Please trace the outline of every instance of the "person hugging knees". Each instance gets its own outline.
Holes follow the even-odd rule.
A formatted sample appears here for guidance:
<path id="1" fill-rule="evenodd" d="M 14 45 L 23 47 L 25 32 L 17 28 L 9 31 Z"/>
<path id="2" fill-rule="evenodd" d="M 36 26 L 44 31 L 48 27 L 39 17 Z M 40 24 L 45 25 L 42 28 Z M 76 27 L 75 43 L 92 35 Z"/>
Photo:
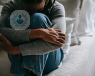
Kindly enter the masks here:
<path id="1" fill-rule="evenodd" d="M 16 76 L 40 76 L 45 75 L 56 69 L 60 64 L 64 58 L 64 53 L 62 48 L 60 47 L 64 46 L 64 44 L 66 40 L 65 32 L 66 30 L 65 17 L 65 13 L 63 5 L 58 2 L 54 0 L 12 0 L 5 4 L 2 10 L 0 20 L 0 37 L 2 40 L 2 42 L 0 42 L 0 48 L 7 52 L 11 63 L 11 67 L 10 72 Z M 30 16 L 30 23 L 29 27 L 25 30 L 18 30 L 12 29 L 12 28 L 10 24 L 10 14 L 15 10 L 24 10 L 28 12 Z M 20 18 L 21 18 L 20 14 L 19 17 Z M 19 23 L 19 20 L 18 21 Z"/>

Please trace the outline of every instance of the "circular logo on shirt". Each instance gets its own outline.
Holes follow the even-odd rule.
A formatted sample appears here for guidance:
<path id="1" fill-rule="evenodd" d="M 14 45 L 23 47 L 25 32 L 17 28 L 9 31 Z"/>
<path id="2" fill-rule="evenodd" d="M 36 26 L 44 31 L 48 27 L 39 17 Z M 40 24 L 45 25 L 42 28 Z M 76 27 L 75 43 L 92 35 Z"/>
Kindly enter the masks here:
<path id="1" fill-rule="evenodd" d="M 28 28 L 30 24 L 30 16 L 28 12 L 24 10 L 15 10 L 15 11 L 11 13 L 10 20 L 10 24 L 13 29 L 18 30 L 24 30 Z"/>

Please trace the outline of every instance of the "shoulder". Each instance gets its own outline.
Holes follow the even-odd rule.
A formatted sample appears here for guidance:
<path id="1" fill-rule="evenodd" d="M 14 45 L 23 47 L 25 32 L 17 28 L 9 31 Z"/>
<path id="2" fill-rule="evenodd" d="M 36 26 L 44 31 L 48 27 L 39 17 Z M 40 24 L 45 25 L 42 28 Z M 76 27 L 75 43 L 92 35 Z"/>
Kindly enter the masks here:
<path id="1" fill-rule="evenodd" d="M 23 9 L 23 6 L 21 0 L 13 0 L 9 1 L 7 4 L 6 2 L 2 9 L 2 12 L 0 13 L 10 13 L 14 11 L 15 10 L 19 10 Z"/>
<path id="2" fill-rule="evenodd" d="M 12 1 L 7 2 L 9 3 L 5 3 L 2 9 L 1 13 L 11 13 L 14 9 L 14 2 Z"/>
<path id="3" fill-rule="evenodd" d="M 10 2 L 5 3 L 3 7 L 14 7 L 14 2 L 12 1 L 8 1 Z"/>
<path id="4" fill-rule="evenodd" d="M 65 10 L 63 5 L 57 1 L 56 0 L 52 10 L 54 9 L 58 9 Z"/>
<path id="5" fill-rule="evenodd" d="M 55 3 L 51 10 L 50 15 L 51 13 L 51 17 L 52 15 L 56 15 L 59 16 L 57 15 L 61 16 L 65 16 L 65 10 L 63 5 L 57 1 L 55 1 Z"/>

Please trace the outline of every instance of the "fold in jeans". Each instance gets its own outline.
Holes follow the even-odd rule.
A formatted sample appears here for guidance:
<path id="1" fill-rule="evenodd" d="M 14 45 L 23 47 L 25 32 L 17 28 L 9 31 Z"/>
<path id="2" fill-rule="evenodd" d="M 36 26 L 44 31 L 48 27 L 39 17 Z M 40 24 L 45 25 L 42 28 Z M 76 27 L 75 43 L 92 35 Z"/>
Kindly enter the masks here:
<path id="1" fill-rule="evenodd" d="M 41 75 L 46 74 L 52 71 L 58 67 L 60 63 L 63 59 L 64 55 L 63 50 L 60 48 L 56 50 L 46 54 L 40 55 L 31 55 L 23 56 L 20 54 L 21 55 L 16 54 L 18 55 L 14 55 L 8 54 L 8 56 L 10 60 L 11 64 L 11 68 L 10 72 L 13 74 L 15 74 L 15 76 L 30 76 L 30 72 L 32 71 L 33 72 L 38 76 L 43 76 Z M 52 26 L 52 24 L 47 16 L 41 13 L 36 13 L 32 15 L 30 19 L 30 25 L 28 29 L 32 29 L 45 28 L 51 28 Z M 7 27 L 11 28 L 10 22 L 10 18 L 8 18 L 7 23 Z M 31 51 L 33 51 L 32 48 Z M 20 55 L 20 59 L 19 57 Z"/>

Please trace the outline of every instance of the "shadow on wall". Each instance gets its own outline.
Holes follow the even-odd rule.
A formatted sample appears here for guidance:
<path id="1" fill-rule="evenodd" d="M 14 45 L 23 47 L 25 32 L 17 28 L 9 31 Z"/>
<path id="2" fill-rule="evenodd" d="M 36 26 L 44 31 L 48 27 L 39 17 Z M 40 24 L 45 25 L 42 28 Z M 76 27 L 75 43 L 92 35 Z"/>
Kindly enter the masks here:
<path id="1" fill-rule="evenodd" d="M 9 1 L 11 0 L 0 0 L 0 5 L 3 5 Z"/>

